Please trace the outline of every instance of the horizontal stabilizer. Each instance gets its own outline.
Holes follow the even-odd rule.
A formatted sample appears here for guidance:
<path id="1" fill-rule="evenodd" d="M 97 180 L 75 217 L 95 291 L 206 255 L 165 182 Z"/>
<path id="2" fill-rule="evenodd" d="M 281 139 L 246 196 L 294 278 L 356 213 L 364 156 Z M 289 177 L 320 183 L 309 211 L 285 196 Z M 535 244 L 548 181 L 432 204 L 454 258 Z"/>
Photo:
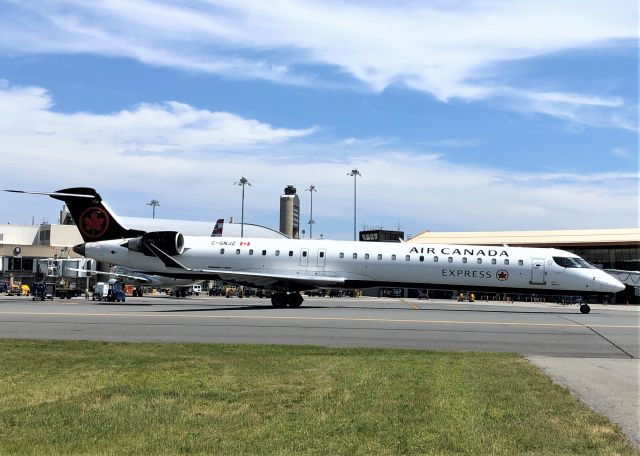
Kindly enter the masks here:
<path id="1" fill-rule="evenodd" d="M 51 192 L 37 192 L 31 191 L 15 190 L 7 189 L 3 191 L 9 192 L 27 194 L 42 195 L 56 197 L 56 196 L 63 197 L 68 197 L 89 198 L 94 198 L 96 195 L 82 194 L 73 193 Z"/>

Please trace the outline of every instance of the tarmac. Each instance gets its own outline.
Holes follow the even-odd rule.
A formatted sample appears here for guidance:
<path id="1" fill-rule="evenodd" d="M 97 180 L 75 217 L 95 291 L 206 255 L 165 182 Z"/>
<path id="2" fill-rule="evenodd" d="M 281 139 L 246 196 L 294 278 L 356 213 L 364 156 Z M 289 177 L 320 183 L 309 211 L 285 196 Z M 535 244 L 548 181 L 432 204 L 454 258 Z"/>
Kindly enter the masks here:
<path id="1" fill-rule="evenodd" d="M 591 314 L 581 314 L 576 305 L 533 303 L 459 302 L 448 300 L 427 300 L 384 298 L 306 298 L 301 308 L 274 309 L 268 300 L 254 298 L 192 297 L 180 300 L 162 295 L 128 299 L 124 304 L 101 303 L 79 298 L 41 302 L 25 297 L 9 297 L 2 295 L 0 299 L 0 337 L 9 338 L 106 340 L 113 341 L 206 342 L 272 344 L 306 344 L 328 346 L 350 346 L 506 352 L 520 353 L 591 407 L 619 424 L 635 443 L 640 446 L 639 392 L 640 388 L 640 306 L 592 305 Z"/>

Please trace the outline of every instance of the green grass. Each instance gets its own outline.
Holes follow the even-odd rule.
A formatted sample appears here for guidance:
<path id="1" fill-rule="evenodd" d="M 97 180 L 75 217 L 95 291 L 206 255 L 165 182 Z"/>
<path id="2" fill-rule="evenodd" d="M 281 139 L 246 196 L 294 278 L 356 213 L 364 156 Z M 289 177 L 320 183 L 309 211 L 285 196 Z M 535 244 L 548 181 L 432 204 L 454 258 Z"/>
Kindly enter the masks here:
<path id="1" fill-rule="evenodd" d="M 0 454 L 50 454 L 71 453 L 128 454 L 363 454 L 637 454 L 618 428 L 580 403 L 519 356 L 506 354 L 460 353 L 403 350 L 339 349 L 298 346 L 272 346 L 181 344 L 136 344 L 75 341 L 40 341 L 0 340 Z"/>

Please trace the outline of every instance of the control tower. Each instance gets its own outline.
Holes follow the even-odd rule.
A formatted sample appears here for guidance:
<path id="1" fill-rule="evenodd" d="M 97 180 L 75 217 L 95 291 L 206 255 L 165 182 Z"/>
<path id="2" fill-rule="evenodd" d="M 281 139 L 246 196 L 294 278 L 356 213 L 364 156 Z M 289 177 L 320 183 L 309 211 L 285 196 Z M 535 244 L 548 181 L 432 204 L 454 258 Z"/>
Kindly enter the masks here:
<path id="1" fill-rule="evenodd" d="M 284 189 L 284 193 L 280 197 L 280 219 L 279 230 L 283 233 L 295 239 L 299 238 L 299 227 L 300 205 L 300 201 L 298 196 L 296 193 L 296 189 L 293 185 L 289 185 Z"/>

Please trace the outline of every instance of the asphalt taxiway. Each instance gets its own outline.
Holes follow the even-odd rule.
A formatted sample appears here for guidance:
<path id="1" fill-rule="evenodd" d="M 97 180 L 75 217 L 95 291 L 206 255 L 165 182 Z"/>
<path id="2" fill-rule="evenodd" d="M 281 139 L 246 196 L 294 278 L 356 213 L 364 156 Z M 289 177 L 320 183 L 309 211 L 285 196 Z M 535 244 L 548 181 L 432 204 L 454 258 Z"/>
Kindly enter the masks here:
<path id="1" fill-rule="evenodd" d="M 576 306 L 535 303 L 459 303 L 447 300 L 405 300 L 385 298 L 307 298 L 300 308 L 274 309 L 267 300 L 212 297 L 173 298 L 162 295 L 128 299 L 124 304 L 101 303 L 79 298 L 41 302 L 25 297 L 0 296 L 0 338 L 81 339 L 116 341 L 203 342 L 274 344 L 308 344 L 330 346 L 354 346 L 507 352 L 515 352 L 525 355 L 556 381 L 566 387 L 592 407 L 618 423 L 636 443 L 640 445 L 639 363 L 640 347 L 640 308 L 633 306 L 611 306 L 593 305 L 591 314 L 581 314 Z"/>
<path id="2" fill-rule="evenodd" d="M 563 306 L 555 304 L 531 304 L 459 303 L 447 300 L 405 300 L 382 298 L 307 298 L 301 308 L 274 309 L 265 299 L 251 298 L 194 297 L 181 299 L 162 296 L 130 298 L 123 304 L 100 303 L 81 298 L 40 302 L 26 297 L 2 297 L 0 301 L 0 337 L 126 341 L 209 342 L 274 344 L 308 344 L 334 346 L 354 346 L 515 352 L 527 355 L 602 358 L 638 358 L 640 353 L 638 334 L 640 313 L 635 307 L 593 306 L 590 314 L 581 314 L 576 306 Z"/>

